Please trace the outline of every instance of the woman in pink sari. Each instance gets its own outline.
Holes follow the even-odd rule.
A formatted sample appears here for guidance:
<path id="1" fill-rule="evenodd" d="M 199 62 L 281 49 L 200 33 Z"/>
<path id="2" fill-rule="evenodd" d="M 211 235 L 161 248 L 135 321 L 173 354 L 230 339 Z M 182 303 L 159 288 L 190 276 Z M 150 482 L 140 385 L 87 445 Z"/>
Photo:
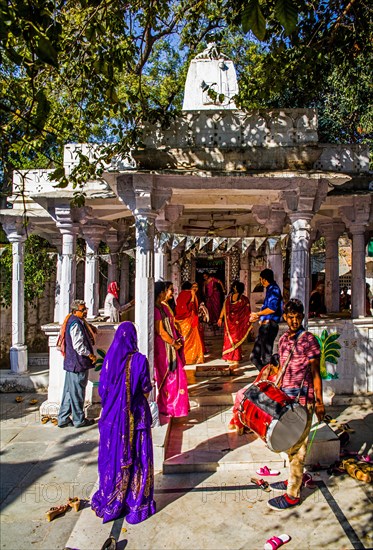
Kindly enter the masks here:
<path id="1" fill-rule="evenodd" d="M 158 390 L 157 401 L 160 414 L 173 417 L 180 417 L 187 416 L 189 412 L 189 403 L 186 374 L 184 370 L 185 361 L 183 351 L 183 341 L 175 326 L 174 315 L 167 303 L 173 297 L 173 287 L 171 282 L 167 282 L 157 281 L 155 285 L 155 328 L 154 351 L 154 362 L 155 376 Z"/>
<path id="2" fill-rule="evenodd" d="M 208 272 L 204 272 L 203 276 L 204 280 L 204 287 L 205 301 L 209 314 L 209 323 L 214 326 L 218 321 L 221 308 L 221 295 L 219 289 L 219 284 L 224 294 L 225 290 L 223 284 L 220 280 L 212 276 Z"/>
<path id="3" fill-rule="evenodd" d="M 232 284 L 231 291 L 224 303 L 218 322 L 219 327 L 224 323 L 224 339 L 222 356 L 224 360 L 228 361 L 233 369 L 238 366 L 239 361 L 242 359 L 242 343 L 246 340 L 251 328 L 250 318 L 251 310 L 249 299 L 243 295 L 244 289 L 244 284 L 235 280 Z"/>

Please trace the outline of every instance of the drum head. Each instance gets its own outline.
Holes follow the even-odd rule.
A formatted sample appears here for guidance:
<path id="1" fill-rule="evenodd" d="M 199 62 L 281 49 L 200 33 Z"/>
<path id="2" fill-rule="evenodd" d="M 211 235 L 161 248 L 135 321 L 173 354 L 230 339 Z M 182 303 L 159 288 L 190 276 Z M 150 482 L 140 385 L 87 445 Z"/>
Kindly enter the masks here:
<path id="1" fill-rule="evenodd" d="M 298 442 L 307 424 L 307 410 L 295 403 L 293 406 L 287 406 L 280 418 L 272 421 L 268 429 L 266 436 L 266 441 L 269 448 L 276 452 L 281 452 L 289 449 Z"/>

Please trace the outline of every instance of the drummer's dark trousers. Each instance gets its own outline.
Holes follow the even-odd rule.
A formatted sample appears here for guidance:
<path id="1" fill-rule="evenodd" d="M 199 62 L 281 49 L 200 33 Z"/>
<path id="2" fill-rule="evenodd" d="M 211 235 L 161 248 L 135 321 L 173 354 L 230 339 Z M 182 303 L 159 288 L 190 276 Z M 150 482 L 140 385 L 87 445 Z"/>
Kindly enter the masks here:
<path id="1" fill-rule="evenodd" d="M 297 444 L 287 451 L 289 462 L 289 473 L 287 489 L 286 491 L 289 496 L 295 498 L 299 498 L 302 484 L 305 460 L 307 452 L 308 440 L 311 427 L 314 407 L 313 404 L 307 406 L 307 424 L 301 437 Z"/>
<path id="2" fill-rule="evenodd" d="M 270 359 L 273 352 L 273 347 L 275 339 L 278 333 L 279 329 L 278 323 L 273 321 L 269 321 L 268 323 L 260 325 L 258 335 L 255 341 L 252 353 L 250 357 L 252 363 L 256 366 L 259 371 L 266 365 L 270 362 Z"/>

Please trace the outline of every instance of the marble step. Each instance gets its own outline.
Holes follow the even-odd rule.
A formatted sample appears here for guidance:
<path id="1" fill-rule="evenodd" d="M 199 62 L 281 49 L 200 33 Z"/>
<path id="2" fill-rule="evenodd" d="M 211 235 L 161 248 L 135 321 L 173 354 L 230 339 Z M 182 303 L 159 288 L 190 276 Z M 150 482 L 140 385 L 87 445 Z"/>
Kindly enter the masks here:
<path id="1" fill-rule="evenodd" d="M 199 472 L 212 472 L 220 470 L 228 471 L 235 470 L 256 469 L 264 464 L 277 469 L 284 467 L 285 462 L 284 457 L 269 450 L 260 438 L 251 433 L 240 436 L 236 433 L 227 431 L 231 416 L 231 406 L 216 405 L 204 405 L 192 409 L 188 418 L 181 421 L 172 420 L 163 465 L 163 474 L 169 474 Z"/>

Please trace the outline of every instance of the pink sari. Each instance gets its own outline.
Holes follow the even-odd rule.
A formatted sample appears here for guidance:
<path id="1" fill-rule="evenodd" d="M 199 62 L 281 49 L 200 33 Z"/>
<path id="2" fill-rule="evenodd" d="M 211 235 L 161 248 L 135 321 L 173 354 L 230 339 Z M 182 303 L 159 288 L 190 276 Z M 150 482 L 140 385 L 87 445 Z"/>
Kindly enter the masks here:
<path id="1" fill-rule="evenodd" d="M 208 310 L 209 314 L 209 324 L 216 324 L 219 318 L 221 309 L 221 298 L 218 286 L 220 284 L 217 278 L 211 277 L 209 281 L 204 283 L 204 289 L 206 301 L 206 306 Z"/>
<path id="2" fill-rule="evenodd" d="M 182 350 L 176 351 L 163 340 L 159 334 L 155 333 L 154 346 L 154 368 L 158 391 L 157 402 L 160 413 L 166 416 L 177 417 L 187 416 L 189 412 L 189 403 L 186 373 L 184 369 L 185 362 Z M 155 322 L 160 320 L 168 333 L 167 326 L 173 333 L 169 335 L 176 341 L 180 336 L 176 329 L 172 312 L 168 306 L 162 304 L 160 309 L 155 306 Z"/>

